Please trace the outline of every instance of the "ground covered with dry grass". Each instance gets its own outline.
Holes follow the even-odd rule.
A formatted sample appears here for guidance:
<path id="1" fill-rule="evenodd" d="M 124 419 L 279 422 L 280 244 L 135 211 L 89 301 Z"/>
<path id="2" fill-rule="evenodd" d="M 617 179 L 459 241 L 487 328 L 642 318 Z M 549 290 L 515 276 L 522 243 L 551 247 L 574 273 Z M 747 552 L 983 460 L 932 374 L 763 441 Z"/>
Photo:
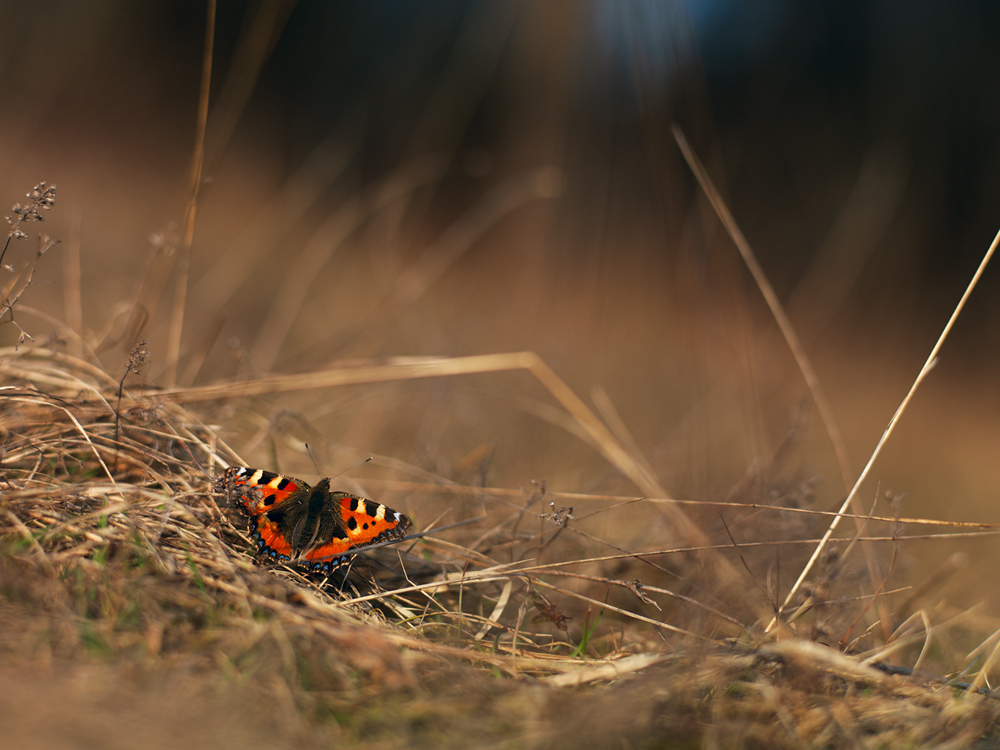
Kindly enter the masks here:
<path id="1" fill-rule="evenodd" d="M 740 565 L 738 556 L 721 563 L 706 552 L 671 566 L 671 574 L 688 576 L 690 598 L 654 585 L 611 577 L 605 564 L 587 558 L 540 565 L 547 537 L 571 533 L 575 519 L 567 507 L 561 516 L 537 502 L 489 516 L 474 532 L 433 535 L 384 551 L 336 581 L 307 577 L 294 568 L 258 565 L 238 516 L 211 487 L 223 463 L 239 461 L 212 426 L 163 392 L 119 389 L 120 381 L 90 365 L 43 347 L 3 351 L 0 390 L 4 434 L 0 608 L 6 736 L 22 747 L 105 747 L 252 746 L 462 747 L 474 743 L 485 747 L 965 747 L 991 732 L 999 712 L 995 697 L 924 678 L 892 675 L 805 637 L 820 631 L 789 624 L 772 632 L 740 606 L 715 609 L 729 587 L 716 587 L 708 597 L 696 577 Z M 593 603 L 584 622 L 571 622 L 563 611 L 573 600 Z M 826 601 L 824 620 L 857 614 L 857 607 Z M 484 488 L 451 486 L 448 492 L 475 496 Z"/>

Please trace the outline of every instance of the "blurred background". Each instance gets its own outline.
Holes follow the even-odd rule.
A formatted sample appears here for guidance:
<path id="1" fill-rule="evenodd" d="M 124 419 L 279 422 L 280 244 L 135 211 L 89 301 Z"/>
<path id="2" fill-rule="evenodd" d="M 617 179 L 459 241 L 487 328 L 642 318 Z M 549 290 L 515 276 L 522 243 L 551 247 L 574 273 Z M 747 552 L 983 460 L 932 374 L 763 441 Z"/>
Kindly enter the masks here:
<path id="1" fill-rule="evenodd" d="M 205 22 L 203 2 L 4 2 L 0 46 L 0 199 L 10 206 L 41 180 L 59 184 L 56 206 L 42 228 L 62 244 L 43 258 L 17 315 L 37 341 L 72 340 L 44 315 L 70 324 L 110 373 L 120 372 L 130 345 L 144 338 L 152 356 L 143 381 L 187 385 L 274 372 L 304 372 L 356 358 L 535 351 L 588 403 L 608 401 L 669 493 L 696 500 L 721 500 L 763 466 L 808 489 L 813 507 L 834 509 L 846 493 L 828 440 L 792 358 L 735 248 L 703 198 L 670 133 L 676 122 L 705 163 L 801 335 L 844 434 L 854 475 L 861 470 L 1000 225 L 999 7 L 980 1 L 932 5 L 669 0 L 257 2 L 218 3 L 205 162 L 191 256 L 180 360 L 174 369 L 166 354 L 195 136 Z M 552 399 L 524 372 L 275 396 L 255 403 L 252 410 L 293 437 L 390 456 L 450 480 L 519 488 L 536 479 L 562 491 L 639 493 L 597 454 L 544 414 Z M 903 515 L 999 523 L 998 269 L 991 267 L 861 495 L 868 506 L 885 490 L 905 493 Z M 990 540 L 910 542 L 897 566 L 918 581 L 960 549 L 978 566 L 990 562 L 997 544 Z M 261 465 L 309 474 L 309 460 L 250 437 L 262 429 L 230 411 L 216 416 Z M 35 239 L 17 244 L 4 259 L 19 272 L 31 259 Z M 627 521 L 604 515 L 592 527 L 607 537 L 629 533 Z M 964 578 L 953 595 L 968 602 L 983 597 L 983 580 Z M 350 464 L 346 454 L 323 450 L 320 464 L 329 473 Z M 0 329 L 5 345 L 17 339 L 9 324 Z"/>

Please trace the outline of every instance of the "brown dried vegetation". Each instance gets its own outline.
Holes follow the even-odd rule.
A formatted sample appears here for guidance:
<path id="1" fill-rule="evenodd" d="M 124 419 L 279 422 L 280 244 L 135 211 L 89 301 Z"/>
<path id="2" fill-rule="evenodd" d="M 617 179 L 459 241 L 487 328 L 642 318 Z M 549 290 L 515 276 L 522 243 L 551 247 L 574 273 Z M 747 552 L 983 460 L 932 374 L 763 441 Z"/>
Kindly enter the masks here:
<path id="1" fill-rule="evenodd" d="M 383 555 L 381 569 L 358 565 L 346 582 L 317 580 L 292 569 L 256 565 L 236 517 L 210 487 L 221 464 L 239 459 L 201 418 L 161 392 L 124 389 L 119 404 L 117 379 L 99 369 L 50 349 L 23 347 L 4 351 L 0 396 L 4 429 L 0 575 L 0 640 L 5 666 L 0 675 L 24 704 L 14 737 L 113 735 L 123 746 L 146 735 L 138 726 L 158 726 L 159 738 L 147 746 L 177 747 L 184 731 L 217 738 L 219 743 L 320 745 L 335 738 L 371 748 L 404 740 L 418 746 L 459 746 L 472 735 L 499 746 L 605 746 L 623 741 L 644 747 L 713 744 L 748 747 L 962 746 L 983 734 L 997 717 L 996 700 L 934 682 L 888 675 L 826 646 L 795 639 L 857 616 L 857 600 L 832 601 L 838 562 L 824 562 L 824 599 L 810 629 L 784 625 L 777 641 L 764 632 L 765 619 L 740 621 L 749 612 L 717 587 L 711 596 L 694 581 L 712 567 L 692 552 L 666 576 L 687 575 L 691 597 L 654 583 L 657 572 L 626 551 L 613 563 L 628 580 L 607 575 L 611 561 L 581 557 L 542 564 L 528 559 L 559 535 L 575 537 L 580 550 L 604 545 L 574 533 L 579 517 L 556 492 L 486 504 L 500 521 L 425 539 Z M 441 488 L 453 496 L 504 498 L 486 487 Z M 23 699 L 53 692 L 68 712 L 50 724 L 52 702 Z M 589 615 L 571 620 L 560 608 L 573 601 L 590 602 Z M 774 497 L 802 501 L 801 489 L 770 484 Z M 223 733 L 223 715 L 238 728 Z M 748 547 L 743 563 L 756 564 Z M 646 553 L 641 560 L 671 559 Z"/>

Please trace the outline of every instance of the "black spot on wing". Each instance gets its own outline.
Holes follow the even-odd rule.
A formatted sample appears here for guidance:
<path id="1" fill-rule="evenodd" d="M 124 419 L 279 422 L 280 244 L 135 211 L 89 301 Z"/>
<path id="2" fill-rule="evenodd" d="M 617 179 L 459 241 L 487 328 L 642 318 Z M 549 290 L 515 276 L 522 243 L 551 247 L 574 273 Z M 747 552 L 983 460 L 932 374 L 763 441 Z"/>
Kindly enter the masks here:
<path id="1" fill-rule="evenodd" d="M 272 509 L 266 512 L 267 519 L 271 522 L 280 527 L 284 521 L 286 514 L 286 509 L 279 508 L 277 509 Z"/>

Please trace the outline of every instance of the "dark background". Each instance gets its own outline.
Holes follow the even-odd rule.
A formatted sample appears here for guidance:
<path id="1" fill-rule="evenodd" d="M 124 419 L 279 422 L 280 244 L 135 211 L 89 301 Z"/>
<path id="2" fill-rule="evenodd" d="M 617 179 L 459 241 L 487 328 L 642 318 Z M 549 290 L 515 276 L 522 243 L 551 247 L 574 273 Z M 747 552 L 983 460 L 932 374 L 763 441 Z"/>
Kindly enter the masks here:
<path id="1" fill-rule="evenodd" d="M 230 144 L 210 155 L 209 172 L 257 148 L 289 172 L 329 133 L 341 128 L 353 138 L 351 173 L 362 184 L 415 154 L 445 147 L 458 153 L 481 150 L 490 157 L 493 178 L 546 158 L 567 171 L 569 187 L 547 250 L 559 262 L 616 265 L 623 255 L 674 255 L 693 196 L 666 127 L 675 118 L 714 170 L 738 218 L 780 292 L 791 294 L 814 260 L 866 165 L 873 165 L 894 195 L 869 250 L 854 302 L 869 305 L 875 291 L 893 296 L 908 288 L 907 314 L 946 310 L 970 275 L 997 227 L 993 209 L 997 188 L 997 8 L 992 3 L 953 3 L 946 8 L 905 3 L 750 3 L 613 2 L 565 3 L 458 2 L 273 3 L 272 48 Z M 192 143 L 205 11 L 199 3 L 52 3 L 7 3 L 2 62 L 2 112 L 5 125 L 4 173 L 10 175 L 37 152 L 57 150 L 64 163 L 81 164 L 106 149 L 115 161 L 142 162 L 148 179 L 170 179 L 187 167 L 176 155 Z M 259 6 L 225 1 L 219 4 L 213 96 L 220 97 L 234 64 L 233 53 Z M 459 213 L 485 182 L 464 180 L 458 165 L 433 198 L 439 213 Z M 985 305 L 974 317 L 982 324 L 995 320 Z M 97 163 L 90 174 L 114 167 Z"/>

